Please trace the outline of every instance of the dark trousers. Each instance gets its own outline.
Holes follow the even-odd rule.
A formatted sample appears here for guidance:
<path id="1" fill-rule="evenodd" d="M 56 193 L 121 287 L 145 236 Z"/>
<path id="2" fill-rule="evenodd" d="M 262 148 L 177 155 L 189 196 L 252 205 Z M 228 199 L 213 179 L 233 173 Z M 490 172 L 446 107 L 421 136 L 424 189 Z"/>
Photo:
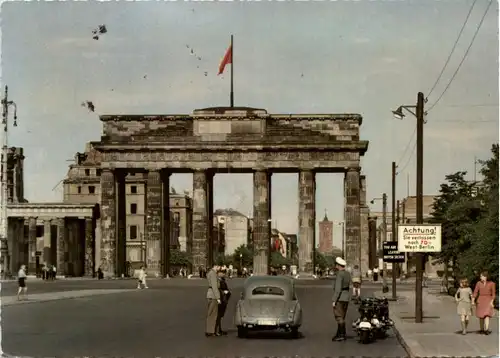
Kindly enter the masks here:
<path id="1" fill-rule="evenodd" d="M 334 316 L 337 323 L 338 324 L 345 324 L 345 319 L 348 307 L 348 302 L 339 301 L 335 303 L 334 311 Z"/>
<path id="2" fill-rule="evenodd" d="M 227 306 L 227 304 L 226 302 L 222 302 L 222 303 L 218 305 L 217 319 L 216 322 L 215 331 L 216 333 L 220 333 L 222 330 L 221 322 L 225 314 Z"/>

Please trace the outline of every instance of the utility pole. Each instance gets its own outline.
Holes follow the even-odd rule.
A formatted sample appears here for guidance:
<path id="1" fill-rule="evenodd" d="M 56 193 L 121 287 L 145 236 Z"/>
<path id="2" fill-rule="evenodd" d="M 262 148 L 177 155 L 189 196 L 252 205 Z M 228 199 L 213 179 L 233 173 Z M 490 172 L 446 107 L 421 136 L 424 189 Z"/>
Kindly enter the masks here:
<path id="1" fill-rule="evenodd" d="M 396 162 L 392 161 L 392 210 L 391 219 L 392 237 L 392 241 L 397 243 L 397 236 L 396 238 L 397 233 L 396 222 L 396 197 L 395 199 L 396 193 Z M 397 300 L 396 283 L 396 263 L 392 261 L 392 296 L 393 300 Z"/>
<path id="2" fill-rule="evenodd" d="M 419 92 L 417 96 L 416 114 L 417 120 L 417 128 L 416 132 L 417 136 L 416 141 L 416 208 L 416 218 L 417 224 L 423 224 L 423 151 L 424 119 L 425 114 L 424 109 L 425 100 L 423 92 Z M 423 308 L 422 285 L 424 262 L 425 255 L 422 253 L 417 253 L 416 278 L 416 293 L 415 316 L 415 323 L 422 323 L 423 319 Z"/>
<path id="3" fill-rule="evenodd" d="M 14 101 L 8 101 L 8 86 L 5 86 L 4 97 L 1 101 L 2 109 L 2 123 L 4 128 L 2 152 L 2 168 L 1 183 L 2 187 L 1 202 L 0 238 L 0 242 L 1 246 L 0 250 L 1 256 L 0 263 L 1 268 L 5 274 L 8 269 L 6 266 L 7 261 L 6 258 L 8 254 L 8 209 L 7 211 L 9 189 L 8 191 L 8 111 L 10 106 L 14 106 L 14 117 L 13 126 L 17 127 L 17 107 Z"/>
<path id="4" fill-rule="evenodd" d="M 383 242 L 387 242 L 387 194 L 383 193 L 382 197 L 383 205 Z M 384 260 L 383 265 L 383 277 L 382 275 L 383 283 L 383 291 L 386 292 L 384 289 L 388 290 L 387 285 L 387 266 Z"/>

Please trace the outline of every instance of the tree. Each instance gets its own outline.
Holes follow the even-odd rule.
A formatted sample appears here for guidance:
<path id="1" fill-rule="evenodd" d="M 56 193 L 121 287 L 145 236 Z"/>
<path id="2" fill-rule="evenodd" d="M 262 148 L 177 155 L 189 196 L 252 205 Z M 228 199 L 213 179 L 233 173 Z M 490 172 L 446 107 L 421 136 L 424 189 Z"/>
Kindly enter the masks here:
<path id="1" fill-rule="evenodd" d="M 236 266 L 249 267 L 253 266 L 253 250 L 252 250 L 246 245 L 242 245 L 237 248 L 236 249 L 233 255 L 233 262 L 234 262 Z"/>
<path id="2" fill-rule="evenodd" d="M 189 256 L 187 252 L 181 251 L 177 249 L 172 249 L 170 252 L 170 264 L 176 266 L 186 266 L 190 265 L 191 261 Z"/>
<path id="3" fill-rule="evenodd" d="M 317 251 L 315 251 L 315 265 L 321 269 L 324 270 L 329 267 L 327 258 L 321 252 Z"/>
<path id="4" fill-rule="evenodd" d="M 271 254 L 270 260 L 271 264 L 271 267 L 280 268 L 284 265 L 286 266 L 290 266 L 291 264 L 291 260 L 285 257 L 280 253 L 276 251 L 272 251 Z"/>
<path id="5" fill-rule="evenodd" d="M 487 270 L 494 281 L 498 283 L 499 267 L 498 257 L 499 253 L 498 245 L 499 239 L 499 194 L 498 190 L 499 176 L 499 147 L 496 143 L 491 149 L 493 156 L 489 160 L 481 161 L 482 167 L 480 171 L 483 177 L 482 187 L 478 190 L 477 195 L 474 200 L 480 209 L 480 216 L 474 225 L 463 226 L 464 234 L 470 238 L 470 244 L 469 248 L 461 253 L 459 260 L 462 275 L 472 278 L 478 272 L 482 270 Z"/>

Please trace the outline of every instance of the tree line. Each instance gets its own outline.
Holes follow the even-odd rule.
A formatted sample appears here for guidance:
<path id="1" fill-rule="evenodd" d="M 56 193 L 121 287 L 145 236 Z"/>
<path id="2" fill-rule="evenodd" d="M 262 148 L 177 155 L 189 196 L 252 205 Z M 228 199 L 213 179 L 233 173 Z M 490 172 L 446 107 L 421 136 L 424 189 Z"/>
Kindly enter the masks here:
<path id="1" fill-rule="evenodd" d="M 439 194 L 434 201 L 431 222 L 442 224 L 442 251 L 433 255 L 436 263 L 444 263 L 446 276 L 451 273 L 455 281 L 463 277 L 475 279 L 482 270 L 488 271 L 492 280 L 498 284 L 499 242 L 499 198 L 498 194 L 499 174 L 499 144 L 494 144 L 491 149 L 492 156 L 487 160 L 479 161 L 482 180 L 478 182 L 471 181 L 466 179 L 467 171 L 461 171 L 445 176 L 445 182 L 441 185 Z"/>

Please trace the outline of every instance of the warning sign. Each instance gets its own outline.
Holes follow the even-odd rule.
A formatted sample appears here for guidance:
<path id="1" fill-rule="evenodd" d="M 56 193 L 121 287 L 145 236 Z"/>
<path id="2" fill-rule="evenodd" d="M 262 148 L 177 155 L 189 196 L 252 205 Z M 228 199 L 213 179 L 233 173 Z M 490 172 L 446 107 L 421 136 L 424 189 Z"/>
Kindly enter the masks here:
<path id="1" fill-rule="evenodd" d="M 403 252 L 441 252 L 441 224 L 421 224 L 419 225 L 398 225 L 398 251 Z"/>

